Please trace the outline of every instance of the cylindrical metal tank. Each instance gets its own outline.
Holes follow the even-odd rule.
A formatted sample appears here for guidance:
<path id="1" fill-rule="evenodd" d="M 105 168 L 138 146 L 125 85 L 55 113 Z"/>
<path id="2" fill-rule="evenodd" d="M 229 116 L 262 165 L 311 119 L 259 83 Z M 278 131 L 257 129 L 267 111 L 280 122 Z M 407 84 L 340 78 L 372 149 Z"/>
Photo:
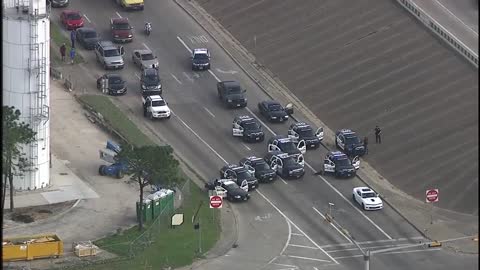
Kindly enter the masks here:
<path id="1" fill-rule="evenodd" d="M 24 156 L 30 164 L 23 174 L 15 177 L 14 182 L 15 189 L 35 189 L 48 186 L 50 182 L 50 158 L 49 101 L 50 51 L 50 23 L 45 0 L 31 0 L 27 1 L 15 0 L 3 0 L 3 13 L 2 24 L 3 32 L 2 39 L 4 59 L 2 64 L 3 76 L 3 105 L 13 106 L 21 111 L 21 121 L 28 123 L 37 134 L 34 142 L 23 147 Z"/>

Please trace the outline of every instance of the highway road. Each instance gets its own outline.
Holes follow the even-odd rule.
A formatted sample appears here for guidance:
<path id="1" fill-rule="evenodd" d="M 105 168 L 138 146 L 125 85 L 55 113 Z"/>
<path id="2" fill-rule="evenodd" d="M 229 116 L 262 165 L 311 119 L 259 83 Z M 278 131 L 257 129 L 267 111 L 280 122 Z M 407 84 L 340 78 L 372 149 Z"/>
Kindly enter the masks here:
<path id="1" fill-rule="evenodd" d="M 126 45 L 126 68 L 120 72 L 129 82 L 127 95 L 113 98 L 136 123 L 149 130 L 166 142 L 206 180 L 218 176 L 218 170 L 224 163 L 236 163 L 243 157 L 250 155 L 263 156 L 266 152 L 266 143 L 244 144 L 231 136 L 231 125 L 234 115 L 243 114 L 257 115 L 256 104 L 267 97 L 208 36 L 199 25 L 195 24 L 174 2 L 148 2 L 144 12 L 127 13 L 120 10 L 110 1 L 85 0 L 72 2 L 71 7 L 83 12 L 91 25 L 98 29 L 104 37 L 108 37 L 109 17 L 128 17 L 135 28 L 135 41 Z M 331 177 L 313 176 L 315 169 L 320 167 L 327 150 L 319 149 L 306 153 L 307 173 L 303 179 L 290 181 L 279 180 L 274 183 L 262 185 L 257 191 L 252 192 L 252 198 L 249 202 L 232 205 L 239 214 L 239 236 L 238 247 L 233 249 L 226 255 L 206 265 L 204 269 L 296 269 L 359 269 L 362 259 L 358 252 L 340 230 L 325 221 L 322 216 L 327 212 L 329 202 L 334 203 L 333 215 L 338 223 L 345 228 L 364 246 L 373 250 L 419 242 L 424 240 L 420 234 L 387 205 L 382 211 L 364 212 L 350 200 L 353 186 L 363 185 L 358 179 L 338 180 Z M 139 70 L 131 64 L 130 56 L 132 50 L 148 46 L 159 58 L 165 96 L 175 115 L 168 121 L 149 121 L 143 118 L 138 76 Z M 372 262 L 372 269 L 448 269 L 461 265 L 468 269 L 475 269 L 476 256 L 461 256 L 439 248 L 416 247 L 376 256 Z M 227 110 L 216 99 L 216 81 L 228 79 L 237 80 L 246 88 L 249 102 L 248 109 Z M 80 51 L 88 63 L 78 66 L 79 71 L 72 75 L 79 84 L 77 89 L 99 94 L 95 87 L 95 78 L 104 72 L 96 62 L 93 52 Z M 189 48 L 208 46 L 212 53 L 212 70 L 205 72 L 192 72 L 189 65 Z M 268 136 L 286 133 L 288 123 L 263 126 Z M 145 37 L 142 33 L 144 21 L 151 21 L 153 26 L 151 37 Z M 53 21 L 58 17 L 59 10 L 54 10 Z"/>
<path id="2" fill-rule="evenodd" d="M 258 63 L 266 68 L 331 129 L 350 128 L 370 137 L 370 154 L 366 159 L 382 176 L 399 189 L 423 201 L 426 189 L 438 188 L 442 194 L 438 207 L 478 217 L 478 71 L 445 44 L 394 1 L 380 1 L 372 0 L 354 1 L 344 0 L 312 1 L 238 0 L 227 1 L 215 0 L 197 0 L 199 4 L 255 56 Z M 375 146 L 373 131 L 376 124 L 383 128 L 383 145 Z"/>

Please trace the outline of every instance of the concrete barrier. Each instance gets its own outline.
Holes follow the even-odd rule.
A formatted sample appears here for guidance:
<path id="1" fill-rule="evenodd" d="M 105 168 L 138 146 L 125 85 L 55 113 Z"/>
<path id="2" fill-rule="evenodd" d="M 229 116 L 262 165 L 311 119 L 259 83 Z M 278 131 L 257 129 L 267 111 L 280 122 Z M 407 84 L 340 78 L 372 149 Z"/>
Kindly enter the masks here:
<path id="1" fill-rule="evenodd" d="M 476 53 L 459 40 L 459 39 L 426 13 L 426 12 L 413 2 L 409 0 L 397 0 L 398 3 L 418 19 L 424 24 L 432 31 L 459 53 L 478 69 L 478 54 Z"/>

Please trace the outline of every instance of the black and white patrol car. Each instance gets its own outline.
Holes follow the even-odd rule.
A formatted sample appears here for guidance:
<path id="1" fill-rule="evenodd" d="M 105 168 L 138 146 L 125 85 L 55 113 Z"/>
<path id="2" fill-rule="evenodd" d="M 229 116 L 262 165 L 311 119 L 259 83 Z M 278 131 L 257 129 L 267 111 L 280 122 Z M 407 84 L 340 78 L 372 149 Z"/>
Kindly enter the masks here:
<path id="1" fill-rule="evenodd" d="M 284 108 L 278 101 L 270 100 L 266 100 L 268 101 L 263 101 L 258 104 L 258 107 L 260 114 L 264 116 L 268 121 L 273 122 L 283 122 L 288 120 L 289 116 L 289 115 L 293 114 L 293 105 L 289 103 Z"/>
<path id="2" fill-rule="evenodd" d="M 238 184 L 231 179 L 216 179 L 205 184 L 205 189 L 214 191 L 214 194 L 222 197 L 230 201 L 247 201 L 250 197 L 248 190 L 248 185 L 245 180 L 242 186 L 238 186 Z"/>
<path id="3" fill-rule="evenodd" d="M 276 171 L 271 168 L 267 162 L 263 159 L 258 157 L 252 156 L 244 158 L 239 161 L 240 166 L 244 166 L 251 171 L 253 170 L 255 176 L 259 181 L 263 183 L 272 182 L 276 179 Z"/>
<path id="4" fill-rule="evenodd" d="M 250 116 L 236 116 L 233 121 L 232 128 L 232 135 L 235 137 L 242 137 L 243 140 L 249 142 L 260 142 L 264 140 L 265 135 L 258 121 L 254 118 Z"/>
<path id="5" fill-rule="evenodd" d="M 354 157 L 351 161 L 347 155 L 339 151 L 333 151 L 326 154 L 324 161 L 323 169 L 320 173 L 331 173 L 338 177 L 352 177 L 356 175 L 356 170 L 358 170 L 360 166 L 360 161 L 358 156 Z"/>
<path id="6" fill-rule="evenodd" d="M 210 59 L 211 58 L 209 50 L 205 48 L 198 48 L 192 50 L 191 63 L 192 61 L 192 70 L 206 70 L 211 68 Z"/>
<path id="7" fill-rule="evenodd" d="M 302 155 L 307 152 L 306 151 L 306 145 L 304 140 L 300 140 L 298 143 L 294 143 L 291 138 L 288 137 L 283 135 L 277 135 L 275 136 L 274 136 L 268 140 L 267 149 L 268 152 L 279 151 L 285 153 L 292 156 L 297 156 Z"/>
<path id="8" fill-rule="evenodd" d="M 336 146 L 339 150 L 340 149 L 349 156 L 363 156 L 365 153 L 365 147 L 362 141 L 357 135 L 355 132 L 349 129 L 341 129 L 336 132 L 336 138 L 335 140 Z"/>
<path id="9" fill-rule="evenodd" d="M 276 151 L 275 152 L 271 152 L 266 155 L 264 159 L 268 163 L 269 163 L 271 168 L 276 171 L 277 174 L 283 178 L 287 179 L 292 178 L 301 178 L 305 174 L 304 165 L 305 164 L 304 160 L 303 155 L 298 156 L 294 157 L 282 152 Z"/>
<path id="10" fill-rule="evenodd" d="M 255 178 L 254 171 L 248 169 L 244 166 L 242 166 L 234 164 L 228 164 L 230 165 L 226 165 L 220 169 L 220 177 L 224 179 L 233 179 L 237 184 L 241 186 L 243 182 L 243 181 L 247 181 L 249 190 L 252 190 L 258 187 L 258 180 Z"/>
<path id="11" fill-rule="evenodd" d="M 288 132 L 288 136 L 294 143 L 298 143 L 299 141 L 304 140 L 306 144 L 307 149 L 314 149 L 319 147 L 320 143 L 323 139 L 324 132 L 323 131 L 323 127 L 318 128 L 315 132 L 309 124 L 302 122 L 298 122 L 290 125 Z"/>

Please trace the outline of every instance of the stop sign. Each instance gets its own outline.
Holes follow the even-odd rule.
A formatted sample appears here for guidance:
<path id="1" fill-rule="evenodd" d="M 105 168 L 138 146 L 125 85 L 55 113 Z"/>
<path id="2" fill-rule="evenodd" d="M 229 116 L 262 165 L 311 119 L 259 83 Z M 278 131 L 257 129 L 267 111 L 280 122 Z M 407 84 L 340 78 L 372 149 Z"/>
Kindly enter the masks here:
<path id="1" fill-rule="evenodd" d="M 439 193 L 438 189 L 429 189 L 431 190 L 426 190 L 426 201 L 427 203 L 434 202 L 438 202 L 439 198 L 438 197 Z"/>
<path id="2" fill-rule="evenodd" d="M 214 196 L 210 196 L 210 208 L 222 208 L 222 205 L 223 201 L 222 197 L 215 195 Z"/>

